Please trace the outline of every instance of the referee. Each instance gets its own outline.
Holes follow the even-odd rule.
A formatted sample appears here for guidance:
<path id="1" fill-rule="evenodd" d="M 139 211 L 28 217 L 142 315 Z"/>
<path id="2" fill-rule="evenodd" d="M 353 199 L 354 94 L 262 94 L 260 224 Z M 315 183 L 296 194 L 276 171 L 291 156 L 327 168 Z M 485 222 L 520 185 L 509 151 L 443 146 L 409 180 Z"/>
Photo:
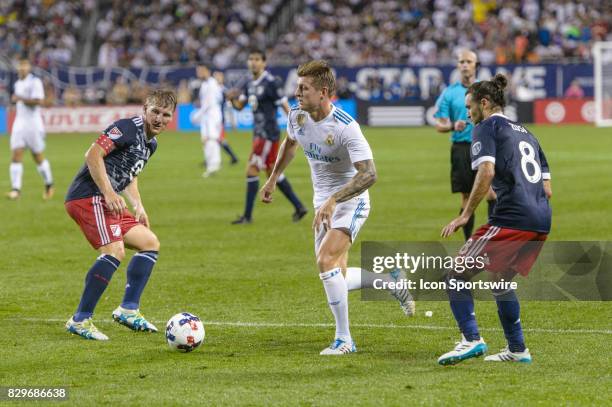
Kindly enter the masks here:
<path id="1" fill-rule="evenodd" d="M 451 162 L 451 193 L 461 193 L 461 214 L 466 204 L 474 182 L 476 172 L 471 169 L 470 146 L 471 146 L 473 125 L 468 120 L 468 114 L 465 104 L 465 95 L 468 88 L 476 79 L 476 71 L 478 67 L 477 55 L 469 50 L 464 50 L 459 53 L 457 65 L 461 76 L 461 80 L 449 85 L 438 98 L 436 102 L 437 111 L 434 116 L 436 120 L 436 131 L 444 133 L 452 131 Z M 462 229 L 466 240 L 472 235 L 474 223 L 474 215 Z"/>

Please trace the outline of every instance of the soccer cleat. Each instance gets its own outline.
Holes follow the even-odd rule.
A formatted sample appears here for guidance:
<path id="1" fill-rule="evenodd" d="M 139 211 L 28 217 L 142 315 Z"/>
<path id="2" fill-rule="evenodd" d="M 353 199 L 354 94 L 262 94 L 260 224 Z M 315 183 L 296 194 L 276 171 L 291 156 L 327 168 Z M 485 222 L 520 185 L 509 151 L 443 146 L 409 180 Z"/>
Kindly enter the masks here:
<path id="1" fill-rule="evenodd" d="M 398 289 L 390 290 L 389 292 L 399 303 L 402 310 L 406 316 L 410 317 L 415 315 L 416 305 L 414 300 L 412 296 L 407 288 Z M 407 280 L 406 274 L 404 270 L 398 270 L 396 269 L 390 273 L 392 278 L 397 282 L 403 281 Z"/>
<path id="2" fill-rule="evenodd" d="M 301 220 L 308 212 L 309 211 L 305 208 L 303 207 L 299 209 L 298 209 L 293 213 L 292 218 L 293 222 L 297 222 Z"/>
<path id="3" fill-rule="evenodd" d="M 232 165 L 234 165 L 238 163 L 240 161 L 236 158 L 233 158 L 230 163 Z"/>
<path id="4" fill-rule="evenodd" d="M 12 190 L 6 194 L 7 199 L 12 200 L 16 200 L 20 198 L 20 190 L 16 189 L 14 189 Z"/>
<path id="5" fill-rule="evenodd" d="M 55 190 L 52 184 L 50 185 L 46 185 L 45 187 L 45 191 L 44 191 L 42 196 L 43 198 L 43 200 L 49 200 L 54 196 Z"/>
<path id="6" fill-rule="evenodd" d="M 440 365 L 453 365 L 470 358 L 481 356 L 486 352 L 488 348 L 482 337 L 478 340 L 474 341 L 467 341 L 462 334 L 462 340 L 456 343 L 455 349 L 444 354 L 437 360 Z"/>
<path id="7" fill-rule="evenodd" d="M 207 170 L 203 173 L 202 177 L 204 178 L 208 178 L 214 176 L 218 171 L 219 170 L 211 171 Z"/>
<path id="8" fill-rule="evenodd" d="M 357 350 L 354 342 L 352 340 L 350 343 L 342 339 L 337 338 L 331 345 L 320 352 L 320 355 L 342 355 L 351 353 L 355 353 Z"/>
<path id="9" fill-rule="evenodd" d="M 514 362 L 531 363 L 532 359 L 528 348 L 521 352 L 511 352 L 508 347 L 506 347 L 496 354 L 485 357 L 484 361 L 505 362 Z"/>
<path id="10" fill-rule="evenodd" d="M 78 335 L 86 339 L 96 340 L 100 340 L 104 341 L 109 339 L 107 336 L 99 331 L 92 322 L 91 318 L 87 318 L 80 322 L 73 321 L 73 316 L 66 322 L 65 327 L 67 331 L 73 334 Z"/>
<path id="11" fill-rule="evenodd" d="M 158 332 L 157 327 L 145 319 L 139 310 L 126 310 L 121 307 L 117 307 L 112 313 L 112 317 L 114 321 L 131 329 L 135 331 L 154 332 Z"/>
<path id="12" fill-rule="evenodd" d="M 247 218 L 243 216 L 239 216 L 237 219 L 231 222 L 232 225 L 247 224 L 253 223 L 252 222 L 252 220 Z"/>

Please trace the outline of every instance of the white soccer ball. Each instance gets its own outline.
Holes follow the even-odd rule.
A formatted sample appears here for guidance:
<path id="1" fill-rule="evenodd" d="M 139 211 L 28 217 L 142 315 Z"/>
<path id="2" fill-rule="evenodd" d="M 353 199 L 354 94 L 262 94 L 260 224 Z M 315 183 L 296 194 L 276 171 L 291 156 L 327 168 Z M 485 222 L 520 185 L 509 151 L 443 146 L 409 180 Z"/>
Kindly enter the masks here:
<path id="1" fill-rule="evenodd" d="M 166 337 L 168 345 L 175 350 L 185 352 L 190 352 L 203 343 L 205 336 L 205 332 L 204 327 L 200 319 L 196 316 L 187 312 L 183 312 L 175 315 L 169 320 L 166 326 Z"/>

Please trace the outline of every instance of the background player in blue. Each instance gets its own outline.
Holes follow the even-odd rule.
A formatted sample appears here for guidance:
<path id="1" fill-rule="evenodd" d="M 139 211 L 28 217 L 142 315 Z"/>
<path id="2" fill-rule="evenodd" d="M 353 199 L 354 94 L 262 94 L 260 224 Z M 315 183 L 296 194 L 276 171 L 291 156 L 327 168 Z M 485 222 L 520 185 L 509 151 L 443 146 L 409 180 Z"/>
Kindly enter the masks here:
<path id="1" fill-rule="evenodd" d="M 436 131 L 445 133 L 452 130 L 451 143 L 451 193 L 461 193 L 461 212 L 465 206 L 474 181 L 475 173 L 470 166 L 470 147 L 473 125 L 468 120 L 467 110 L 465 106 L 465 95 L 469 86 L 475 82 L 478 64 L 476 54 L 468 50 L 461 50 L 458 57 L 457 67 L 461 75 L 461 80 L 448 86 L 438 98 L 436 102 L 437 111 L 434 116 L 436 120 Z M 474 216 L 463 228 L 466 241 L 472 233 L 474 224 Z"/>
<path id="2" fill-rule="evenodd" d="M 443 228 L 441 235 L 446 238 L 467 223 L 481 201 L 492 187 L 497 196 L 497 202 L 487 224 L 478 229 L 459 252 L 459 256 L 470 257 L 485 256 L 490 260 L 485 267 L 496 281 L 510 281 L 517 273 L 527 276 L 551 228 L 551 211 L 549 200 L 552 196 L 548 163 L 537 139 L 523 126 L 508 119 L 502 112 L 504 105 L 504 90 L 507 85 L 506 77 L 498 73 L 491 81 L 478 82 L 470 86 L 465 100 L 471 119 L 475 125 L 471 150 L 472 169 L 477 169 L 475 183 L 463 213 Z M 451 289 L 449 284 L 447 291 L 452 311 L 462 333 L 462 339 L 453 350 L 441 356 L 438 361 L 442 365 L 454 364 L 466 359 L 482 355 L 487 351 L 487 346 L 479 333 L 474 312 L 474 304 L 470 289 Z M 525 344 L 520 319 L 520 307 L 514 289 L 505 287 L 493 291 L 497 305 L 499 318 L 502 325 L 508 346 L 497 354 L 486 357 L 485 361 L 508 361 L 531 362 L 531 355 Z M 462 280 L 467 281 L 482 269 L 461 273 L 450 271 L 446 282 Z"/>
<path id="3" fill-rule="evenodd" d="M 277 108 L 280 104 L 287 115 L 289 111 L 287 99 L 284 95 L 279 81 L 266 70 L 266 57 L 264 52 L 259 50 L 252 50 L 249 55 L 247 64 L 252 76 L 241 91 L 236 89 L 227 92 L 227 97 L 236 109 L 241 110 L 248 103 L 253 111 L 254 127 L 254 133 L 252 150 L 246 171 L 247 183 L 246 201 L 243 215 L 239 217 L 231 224 L 243 224 L 252 222 L 252 213 L 259 186 L 259 172 L 264 169 L 269 177 L 276 161 L 279 146 L 280 132 L 277 121 Z M 295 208 L 292 218 L 295 223 L 306 215 L 307 210 L 296 195 L 286 177 L 282 174 L 277 181 L 278 187 Z"/>
<path id="4" fill-rule="evenodd" d="M 136 251 L 127 268 L 127 282 L 122 303 L 111 314 L 115 321 L 136 331 L 146 331 L 157 332 L 157 328 L 145 319 L 139 310 L 140 298 L 158 257 L 159 241 L 150 228 L 149 220 L 141 199 L 137 182 L 139 174 L 157 148 L 156 136 L 163 132 L 172 118 L 176 105 L 176 96 L 172 91 L 155 90 L 146 98 L 143 115 L 116 121 L 103 131 L 86 153 L 86 161 L 70 186 L 66 198 L 65 206 L 68 213 L 76 222 L 94 249 L 98 250 L 100 254 L 86 276 L 84 290 L 76 312 L 66 323 L 66 330 L 88 339 L 107 340 L 107 336 L 97 330 L 91 321 L 95 307 L 125 255 L 125 246 Z M 120 192 L 126 197 L 133 207 L 134 216 L 127 210 L 126 203 Z"/>

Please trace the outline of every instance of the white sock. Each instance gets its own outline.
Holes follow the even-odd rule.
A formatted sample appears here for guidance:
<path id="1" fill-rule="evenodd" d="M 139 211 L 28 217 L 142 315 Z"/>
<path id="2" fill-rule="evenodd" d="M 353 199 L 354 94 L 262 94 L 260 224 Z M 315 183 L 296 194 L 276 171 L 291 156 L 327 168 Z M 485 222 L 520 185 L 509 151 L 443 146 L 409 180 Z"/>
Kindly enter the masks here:
<path id="1" fill-rule="evenodd" d="M 10 166 L 10 170 L 11 188 L 17 190 L 21 190 L 22 186 L 23 164 L 21 163 L 11 163 Z"/>
<path id="2" fill-rule="evenodd" d="M 336 321 L 336 330 L 335 337 L 342 339 L 348 342 L 352 340 L 349 328 L 348 307 L 348 289 L 340 268 L 336 268 L 320 274 L 327 297 L 328 303 Z"/>
<path id="3" fill-rule="evenodd" d="M 221 159 L 221 149 L 218 140 L 208 139 L 205 144 L 204 148 L 207 170 L 210 172 L 218 171 L 220 169 Z"/>
<path id="4" fill-rule="evenodd" d="M 374 281 L 378 279 L 384 282 L 394 282 L 396 281 L 390 273 L 375 273 L 368 271 L 362 269 L 358 267 L 348 267 L 346 271 L 346 275 L 345 277 L 347 285 L 349 291 L 355 290 L 363 288 L 373 288 Z"/>
<path id="5" fill-rule="evenodd" d="M 49 185 L 53 184 L 53 179 L 50 164 L 49 162 L 46 158 L 41 164 L 37 166 L 37 169 L 39 173 L 42 177 L 45 183 L 45 185 Z"/>

